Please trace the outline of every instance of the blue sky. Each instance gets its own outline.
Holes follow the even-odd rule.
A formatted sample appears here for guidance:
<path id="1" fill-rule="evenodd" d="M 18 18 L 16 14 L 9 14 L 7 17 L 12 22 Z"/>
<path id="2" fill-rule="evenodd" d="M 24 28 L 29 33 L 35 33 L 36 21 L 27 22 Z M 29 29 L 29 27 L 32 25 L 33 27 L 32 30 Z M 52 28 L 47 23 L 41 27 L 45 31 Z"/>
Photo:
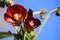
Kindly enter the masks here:
<path id="1" fill-rule="evenodd" d="M 43 29 L 39 35 L 38 34 L 37 40 L 60 40 L 60 16 L 56 16 L 55 14 L 56 13 L 52 14 L 46 23 Z M 59 6 L 60 6 L 60 2 L 59 4 L 60 0 L 14 0 L 15 4 L 18 4 L 23 5 L 28 11 L 29 8 L 33 10 L 34 12 L 37 11 L 41 10 L 43 8 L 47 10 L 47 12 L 49 12 L 53 10 Z M 6 9 L 6 8 L 1 9 L 0 7 L 1 14 L 0 15 L 1 20 L 0 18 L 0 31 L 5 31 L 6 33 L 9 29 L 13 34 L 14 31 L 12 26 L 7 23 L 3 20 L 3 16 Z M 9 37 L 11 38 L 5 38 L 0 40 L 13 40 L 13 37 Z M 39 18 L 39 15 L 35 15 L 34 17 L 40 19 L 41 21 L 43 20 Z M 37 27 L 36 31 L 38 29 Z M 3 10 L 5 11 L 2 11 Z M 2 24 L 1 25 L 1 23 L 2 23 Z"/>

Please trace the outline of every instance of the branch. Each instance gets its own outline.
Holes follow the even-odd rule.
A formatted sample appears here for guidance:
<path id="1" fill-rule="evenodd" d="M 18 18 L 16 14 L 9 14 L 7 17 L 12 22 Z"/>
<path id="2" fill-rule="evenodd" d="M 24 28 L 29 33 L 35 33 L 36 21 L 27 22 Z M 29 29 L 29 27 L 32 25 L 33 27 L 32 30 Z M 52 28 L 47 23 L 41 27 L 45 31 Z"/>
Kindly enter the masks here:
<path id="1" fill-rule="evenodd" d="M 34 38 L 36 38 L 42 30 L 48 19 L 51 15 L 52 14 L 58 9 L 54 9 L 56 10 L 53 10 L 49 13 L 48 14 L 41 25 L 35 37 Z M 33 39 L 33 40 L 34 40 L 35 39 Z"/>

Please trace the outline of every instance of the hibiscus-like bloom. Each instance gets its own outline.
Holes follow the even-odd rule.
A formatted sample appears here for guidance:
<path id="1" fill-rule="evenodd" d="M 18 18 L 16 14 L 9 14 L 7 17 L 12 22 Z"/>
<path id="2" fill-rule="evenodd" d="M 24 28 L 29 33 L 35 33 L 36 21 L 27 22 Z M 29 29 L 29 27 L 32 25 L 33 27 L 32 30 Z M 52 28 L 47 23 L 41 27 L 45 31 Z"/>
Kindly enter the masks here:
<path id="1" fill-rule="evenodd" d="M 41 25 L 41 23 L 39 19 L 31 17 L 30 17 L 26 19 L 24 25 L 26 29 L 28 32 L 32 31 L 40 25 Z"/>
<path id="2" fill-rule="evenodd" d="M 12 6 L 10 6 L 8 7 L 6 13 L 4 15 L 4 20 L 9 23 L 10 23 L 14 26 L 19 26 L 24 20 L 27 13 L 27 11 L 23 6 L 16 4 Z"/>

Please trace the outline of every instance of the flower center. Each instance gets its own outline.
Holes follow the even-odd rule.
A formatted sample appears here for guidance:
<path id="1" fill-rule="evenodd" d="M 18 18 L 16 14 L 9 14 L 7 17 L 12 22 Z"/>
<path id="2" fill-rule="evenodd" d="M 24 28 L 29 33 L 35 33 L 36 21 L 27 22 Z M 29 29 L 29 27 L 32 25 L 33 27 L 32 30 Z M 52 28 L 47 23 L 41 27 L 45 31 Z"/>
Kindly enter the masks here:
<path id="1" fill-rule="evenodd" d="M 34 25 L 34 21 L 31 20 L 29 23 L 31 26 L 32 28 Z"/>
<path id="2" fill-rule="evenodd" d="M 14 14 L 14 18 L 15 20 L 19 20 L 19 19 L 18 15 L 19 16 L 16 12 L 16 14 Z"/>

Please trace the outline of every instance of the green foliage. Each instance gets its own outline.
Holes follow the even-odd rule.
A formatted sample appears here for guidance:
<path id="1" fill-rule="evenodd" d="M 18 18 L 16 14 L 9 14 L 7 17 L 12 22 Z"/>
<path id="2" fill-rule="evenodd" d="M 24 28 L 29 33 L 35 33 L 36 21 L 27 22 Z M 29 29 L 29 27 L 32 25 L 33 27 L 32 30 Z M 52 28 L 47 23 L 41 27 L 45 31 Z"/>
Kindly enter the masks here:
<path id="1" fill-rule="evenodd" d="M 5 32 L 0 32 L 0 39 L 3 38 L 10 37 L 14 35 L 9 34 L 11 33 Z"/>
<path id="2" fill-rule="evenodd" d="M 9 32 L 0 32 L 0 39 L 3 38 L 14 36 L 14 40 L 25 40 L 23 39 L 28 40 L 32 40 L 33 39 L 35 35 L 35 31 L 32 31 L 28 33 L 26 30 L 22 29 L 19 29 L 21 30 L 17 33 L 19 34 L 11 34 L 10 30 Z"/>

